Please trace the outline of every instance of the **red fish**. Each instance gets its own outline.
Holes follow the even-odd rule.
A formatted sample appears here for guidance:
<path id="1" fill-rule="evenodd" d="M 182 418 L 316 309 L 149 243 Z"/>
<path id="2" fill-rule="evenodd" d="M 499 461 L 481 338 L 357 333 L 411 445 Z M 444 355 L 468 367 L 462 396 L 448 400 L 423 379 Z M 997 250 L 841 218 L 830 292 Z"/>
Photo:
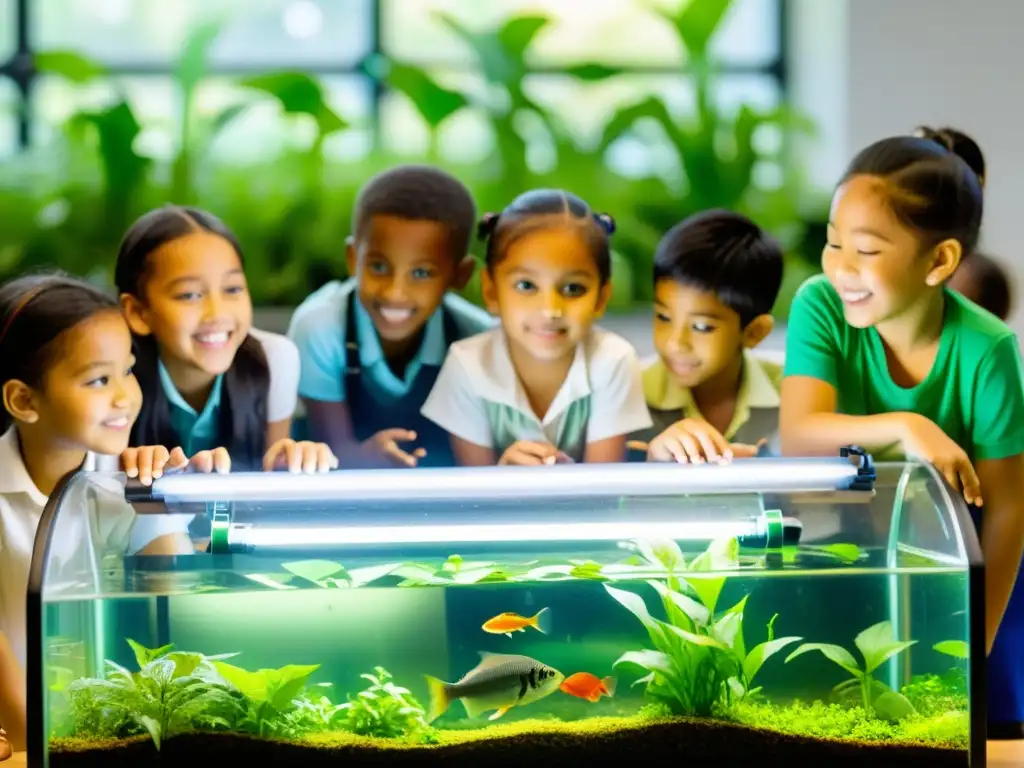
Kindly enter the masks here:
<path id="1" fill-rule="evenodd" d="M 561 691 L 570 695 L 595 703 L 601 698 L 602 694 L 613 698 L 616 687 L 616 677 L 610 676 L 601 679 L 590 673 L 580 672 L 572 675 L 564 680 L 559 687 Z"/>

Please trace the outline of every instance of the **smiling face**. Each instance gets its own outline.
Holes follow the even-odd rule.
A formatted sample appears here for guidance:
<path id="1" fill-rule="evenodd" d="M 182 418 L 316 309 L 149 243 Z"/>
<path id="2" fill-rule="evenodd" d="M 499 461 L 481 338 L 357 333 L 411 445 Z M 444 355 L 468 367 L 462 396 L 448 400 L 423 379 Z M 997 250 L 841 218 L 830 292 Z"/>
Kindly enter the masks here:
<path id="1" fill-rule="evenodd" d="M 491 314 L 498 315 L 509 341 L 538 362 L 560 360 L 574 354 L 577 345 L 588 333 L 593 323 L 603 314 L 610 292 L 610 283 L 602 283 L 597 264 L 579 230 L 573 227 L 556 227 L 533 231 L 516 239 L 483 279 L 484 296 Z"/>
<path id="2" fill-rule="evenodd" d="M 411 220 L 389 215 L 376 215 L 369 222 L 365 231 L 348 249 L 349 273 L 358 277 L 358 293 L 361 304 L 369 314 L 382 341 L 401 342 L 415 337 L 437 309 L 450 288 L 461 289 L 469 279 L 473 264 L 464 254 L 455 252 L 450 231 L 443 223 L 425 220 Z"/>
<path id="3" fill-rule="evenodd" d="M 772 319 L 768 315 L 755 318 L 744 330 L 739 314 L 719 300 L 714 293 L 681 283 L 671 278 L 662 278 L 655 283 L 654 345 L 661 359 L 680 386 L 692 389 L 712 379 L 736 364 L 744 347 L 755 347 L 772 330 Z"/>
<path id="4" fill-rule="evenodd" d="M 30 416 L 34 425 L 50 434 L 57 446 L 77 450 L 84 449 L 107 455 L 119 455 L 128 445 L 131 428 L 138 416 L 142 400 L 140 388 L 131 369 L 134 364 L 129 330 L 120 312 L 109 310 L 97 314 L 68 330 L 60 340 L 59 353 L 45 375 L 38 391 L 32 391 L 30 398 Z"/>
<path id="5" fill-rule="evenodd" d="M 884 182 L 875 177 L 861 175 L 852 177 L 837 189 L 832 202 L 827 240 L 822 257 L 823 270 L 842 300 L 846 322 L 855 327 L 866 328 L 900 317 L 927 297 L 930 289 L 941 285 L 951 274 L 959 260 L 959 244 L 949 240 L 933 248 L 923 248 L 919 237 L 896 218 L 886 200 Z"/>
<path id="6" fill-rule="evenodd" d="M 199 378 L 209 380 L 229 369 L 237 351 L 251 329 L 253 310 L 240 258 L 232 245 L 222 237 L 203 231 L 198 231 L 167 243 L 149 255 L 142 297 L 122 295 L 122 306 L 133 332 L 140 335 L 153 335 L 158 343 L 162 360 L 177 385 Z"/>

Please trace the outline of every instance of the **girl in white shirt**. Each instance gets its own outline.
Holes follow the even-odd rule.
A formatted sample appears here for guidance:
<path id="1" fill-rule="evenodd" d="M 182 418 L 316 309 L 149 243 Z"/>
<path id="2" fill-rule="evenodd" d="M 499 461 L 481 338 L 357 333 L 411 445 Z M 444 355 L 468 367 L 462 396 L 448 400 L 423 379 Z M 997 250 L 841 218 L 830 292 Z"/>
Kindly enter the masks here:
<path id="1" fill-rule="evenodd" d="M 448 431 L 457 461 L 462 465 L 514 464 L 532 465 L 571 461 L 616 462 L 626 459 L 626 434 L 652 425 L 643 394 L 639 362 L 631 345 L 619 336 L 593 326 L 605 310 L 611 291 L 611 260 L 609 240 L 615 224 L 608 214 L 595 214 L 583 200 L 565 191 L 540 189 L 522 194 L 499 214 L 486 214 L 480 226 L 480 236 L 487 240 L 486 269 L 482 274 L 483 293 L 489 311 L 500 318 L 502 326 L 453 344 L 421 413 Z"/>
<path id="2" fill-rule="evenodd" d="M 188 454 L 222 445 L 229 450 L 234 468 L 272 470 L 283 466 L 294 472 L 325 472 L 337 466 L 337 460 L 326 443 L 297 442 L 290 437 L 291 422 L 298 395 L 299 353 L 293 342 L 283 336 L 253 329 L 253 307 L 246 282 L 241 245 L 225 224 L 207 211 L 170 205 L 149 212 L 136 220 L 121 242 L 115 269 L 115 282 L 121 297 L 121 306 L 133 334 L 138 362 L 136 371 L 145 401 L 132 435 L 132 445 L 163 444 L 183 445 Z"/>
<path id="3" fill-rule="evenodd" d="M 134 375 L 130 332 L 114 300 L 89 284 L 59 274 L 22 277 L 0 287 L 0 443 L 0 668 L 5 681 L 0 687 L 0 721 L 16 750 L 24 748 L 24 680 L 10 680 L 10 668 L 25 665 L 25 611 L 26 589 L 36 529 L 47 498 L 64 475 L 80 468 L 96 468 L 97 458 L 106 457 L 117 467 L 117 456 L 125 472 L 147 484 L 166 469 L 188 465 L 180 447 L 170 452 L 164 447 L 127 448 L 129 435 L 142 401 Z M 138 554 L 189 554 L 195 551 L 187 532 L 188 523 L 177 516 L 148 516 L 133 526 L 130 539 Z M 228 471 L 227 453 L 221 449 L 196 456 L 192 464 L 196 469 Z M 60 546 L 74 548 L 78 542 L 62 542 Z"/>

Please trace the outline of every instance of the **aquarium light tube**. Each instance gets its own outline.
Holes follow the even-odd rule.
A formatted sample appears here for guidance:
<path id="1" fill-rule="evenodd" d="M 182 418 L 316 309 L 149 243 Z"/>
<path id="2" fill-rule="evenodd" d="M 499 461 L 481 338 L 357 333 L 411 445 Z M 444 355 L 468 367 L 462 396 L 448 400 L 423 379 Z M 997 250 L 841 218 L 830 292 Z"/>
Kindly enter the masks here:
<path id="1" fill-rule="evenodd" d="M 638 522 L 543 524 L 400 526 L 275 527 L 255 525 L 232 525 L 229 535 L 230 546 L 278 547 L 322 545 L 330 546 L 400 544 L 568 541 L 594 541 L 654 538 L 668 538 L 680 541 L 703 541 L 732 537 L 755 536 L 760 533 L 756 520 L 734 520 L 707 522 Z"/>
<path id="2" fill-rule="evenodd" d="M 338 470 L 323 474 L 295 475 L 283 472 L 245 472 L 225 474 L 183 474 L 162 476 L 147 489 L 135 488 L 129 495 L 130 502 L 158 498 L 168 503 L 183 502 L 204 503 L 217 500 L 236 501 L 330 501 L 445 500 L 478 502 L 488 500 L 614 497 L 678 496 L 684 494 L 715 494 L 797 492 L 825 492 L 850 489 L 860 479 L 858 467 L 845 458 L 760 459 L 738 459 L 730 464 L 684 465 L 666 463 L 604 464 L 579 464 L 536 467 L 499 466 L 466 468 L 418 469 L 395 476 L 395 470 Z"/>

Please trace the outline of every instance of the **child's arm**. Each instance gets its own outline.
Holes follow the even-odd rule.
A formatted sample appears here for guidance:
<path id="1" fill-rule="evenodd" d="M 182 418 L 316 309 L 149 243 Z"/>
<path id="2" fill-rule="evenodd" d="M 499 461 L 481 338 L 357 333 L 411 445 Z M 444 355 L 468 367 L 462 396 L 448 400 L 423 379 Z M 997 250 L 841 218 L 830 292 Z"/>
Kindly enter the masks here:
<path id="1" fill-rule="evenodd" d="M 24 751 L 26 747 L 27 709 L 24 682 L 24 675 L 4 634 L 0 631 L 0 724 L 4 729 L 15 751 Z"/>
<path id="2" fill-rule="evenodd" d="M 985 560 L 986 653 L 990 652 L 1000 623 L 1015 585 L 1024 551 L 1024 453 L 1004 459 L 978 461 L 977 470 L 985 498 L 982 528 L 981 545 Z"/>
<path id="3" fill-rule="evenodd" d="M 493 438 L 486 405 L 473 386 L 471 376 L 456 347 L 451 347 L 426 400 L 421 410 L 422 415 L 447 432 L 456 462 L 459 466 L 493 466 L 497 460 L 493 446 Z"/>
<path id="4" fill-rule="evenodd" d="M 586 427 L 587 442 L 583 457 L 584 463 L 618 463 L 626 460 L 628 436 L 651 427 L 653 423 L 643 392 L 641 367 L 635 351 L 629 343 L 617 336 L 604 336 L 593 364 L 590 414 Z"/>

